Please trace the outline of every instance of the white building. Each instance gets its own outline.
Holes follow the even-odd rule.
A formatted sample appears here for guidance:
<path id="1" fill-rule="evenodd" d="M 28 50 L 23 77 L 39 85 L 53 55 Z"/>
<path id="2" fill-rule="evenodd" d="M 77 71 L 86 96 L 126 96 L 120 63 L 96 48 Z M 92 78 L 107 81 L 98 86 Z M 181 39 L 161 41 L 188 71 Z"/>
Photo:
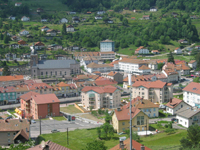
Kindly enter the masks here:
<path id="1" fill-rule="evenodd" d="M 183 100 L 188 104 L 194 107 L 195 106 L 199 108 L 200 108 L 200 83 L 192 82 L 188 84 L 183 90 Z"/>
<path id="2" fill-rule="evenodd" d="M 182 100 L 175 98 L 171 99 L 170 100 L 165 106 L 166 106 L 166 112 L 171 114 L 174 115 L 175 115 L 176 111 L 177 111 L 182 108 L 185 107 L 192 107 L 186 103 Z"/>
<path id="3" fill-rule="evenodd" d="M 24 15 L 21 19 L 21 21 L 25 21 L 23 22 L 27 21 L 30 21 L 30 18 L 25 16 Z"/>
<path id="4" fill-rule="evenodd" d="M 107 12 L 104 11 L 97 11 L 98 16 L 99 15 L 102 15 Z"/>
<path id="5" fill-rule="evenodd" d="M 41 22 L 47 22 L 49 20 L 45 19 L 41 19 Z"/>
<path id="6" fill-rule="evenodd" d="M 109 52 L 114 51 L 115 47 L 115 42 L 111 40 L 107 40 L 109 39 L 102 41 L 100 43 L 100 51 L 103 52 Z"/>
<path id="7" fill-rule="evenodd" d="M 177 111 L 176 114 L 177 123 L 187 128 L 191 126 L 192 125 L 196 124 L 200 125 L 200 109 L 190 107 L 186 106 L 182 108 Z"/>
<path id="8" fill-rule="evenodd" d="M 41 29 L 41 31 L 44 31 L 42 32 L 49 30 L 49 27 L 45 26 L 44 25 Z"/>
<path id="9" fill-rule="evenodd" d="M 22 5 L 22 3 L 17 3 L 19 2 L 15 3 L 15 6 L 19 6 L 18 7 Z"/>
<path id="10" fill-rule="evenodd" d="M 153 7 L 151 9 L 150 7 L 150 12 L 156 12 L 157 10 L 157 8 Z"/>
<path id="11" fill-rule="evenodd" d="M 188 64 L 188 66 L 192 68 L 192 69 L 196 69 L 197 65 L 197 64 L 196 60 L 191 60 Z"/>
<path id="12" fill-rule="evenodd" d="M 22 30 L 20 33 L 21 36 L 25 36 L 29 34 L 29 31 L 25 30 Z"/>
<path id="13" fill-rule="evenodd" d="M 95 19 L 97 20 L 101 20 L 104 19 L 100 16 L 95 16 Z"/>
<path id="14" fill-rule="evenodd" d="M 69 32 L 74 32 L 74 27 L 72 25 L 68 25 L 66 28 L 66 31 Z"/>
<path id="15" fill-rule="evenodd" d="M 144 65 L 140 67 L 138 72 L 141 74 L 150 74 L 151 72 L 151 70 L 148 66 Z"/>
<path id="16" fill-rule="evenodd" d="M 5 54 L 5 59 L 10 60 L 15 60 L 16 58 L 16 54 L 12 53 L 9 53 Z"/>
<path id="17" fill-rule="evenodd" d="M 109 72 L 114 70 L 114 68 L 108 64 L 97 64 L 93 62 L 89 64 L 88 64 L 86 69 L 87 71 L 87 72 L 91 73 L 96 71 L 103 72 Z"/>
<path id="18" fill-rule="evenodd" d="M 149 50 L 143 46 L 140 46 L 139 48 L 135 50 L 135 54 L 149 54 Z"/>
<path id="19" fill-rule="evenodd" d="M 60 21 L 60 23 L 68 23 L 68 20 L 66 18 L 62 18 Z"/>
<path id="20" fill-rule="evenodd" d="M 98 60 L 96 58 L 92 57 L 86 57 L 82 58 L 82 60 L 80 62 L 80 66 L 84 66 L 85 70 L 87 68 L 87 64 L 88 66 L 89 64 L 94 62 L 94 63 L 98 64 Z"/>
<path id="21" fill-rule="evenodd" d="M 15 20 L 16 17 L 12 16 L 11 16 L 7 19 L 14 20 Z"/>
<path id="22" fill-rule="evenodd" d="M 182 50 L 180 48 L 176 48 L 174 51 L 175 54 L 182 54 Z"/>

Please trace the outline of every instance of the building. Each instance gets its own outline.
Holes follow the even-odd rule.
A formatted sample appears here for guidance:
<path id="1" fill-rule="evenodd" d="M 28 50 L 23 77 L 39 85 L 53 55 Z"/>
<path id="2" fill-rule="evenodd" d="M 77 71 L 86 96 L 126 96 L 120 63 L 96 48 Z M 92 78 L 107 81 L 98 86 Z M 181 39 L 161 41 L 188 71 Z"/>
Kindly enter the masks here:
<path id="1" fill-rule="evenodd" d="M 54 77 L 52 76 L 59 77 L 69 77 L 73 74 L 79 74 L 80 72 L 80 64 L 76 61 L 72 59 L 60 60 L 38 60 L 38 56 L 36 51 L 34 47 L 31 53 L 30 63 L 31 69 L 31 76 L 35 78 L 39 76 L 45 76 L 50 77 L 48 76 Z"/>
<path id="2" fill-rule="evenodd" d="M 175 54 L 182 54 L 182 51 L 178 46 L 174 51 Z"/>
<path id="3" fill-rule="evenodd" d="M 200 109 L 195 108 L 186 106 L 182 108 L 177 111 L 176 110 L 176 115 L 177 123 L 187 128 L 190 127 L 190 126 L 195 124 L 200 125 Z"/>
<path id="4" fill-rule="evenodd" d="M 115 50 L 115 45 L 114 41 L 108 40 L 108 39 L 100 42 L 100 52 L 110 52 Z"/>
<path id="5" fill-rule="evenodd" d="M 100 60 L 101 59 L 100 52 L 74 52 L 74 55 L 75 59 L 82 60 L 82 58 L 86 57 L 90 57 L 95 58 L 98 60 Z"/>
<path id="6" fill-rule="evenodd" d="M 86 68 L 87 72 L 91 73 L 97 71 L 104 72 L 108 72 L 113 71 L 114 68 L 108 64 L 97 64 L 93 62 L 89 64 L 88 64 Z"/>
<path id="7" fill-rule="evenodd" d="M 56 36 L 57 32 L 53 29 L 50 29 L 46 31 L 46 34 L 50 36 Z"/>
<path id="8" fill-rule="evenodd" d="M 93 62 L 97 64 L 98 64 L 98 60 L 96 58 L 90 57 L 86 57 L 82 58 L 82 60 L 80 62 L 80 66 L 84 66 L 85 70 L 87 67 L 87 65 Z"/>
<path id="9" fill-rule="evenodd" d="M 187 44 L 188 42 L 188 41 L 184 39 L 181 39 L 177 41 L 182 44 Z"/>
<path id="10" fill-rule="evenodd" d="M 182 100 L 175 98 L 171 99 L 170 100 L 165 106 L 166 106 L 166 112 L 171 114 L 174 115 L 177 113 L 175 112 L 182 108 L 185 107 L 192 107 L 186 103 Z"/>
<path id="11" fill-rule="evenodd" d="M 104 18 L 101 16 L 95 16 L 95 19 L 98 20 L 102 20 Z"/>
<path id="12" fill-rule="evenodd" d="M 49 20 L 44 18 L 40 20 L 42 21 L 40 22 L 47 22 Z"/>
<path id="13" fill-rule="evenodd" d="M 73 78 L 73 82 L 79 82 L 90 81 L 94 81 L 99 78 L 99 75 L 77 75 L 77 77 Z"/>
<path id="14" fill-rule="evenodd" d="M 200 84 L 195 82 L 192 82 L 188 84 L 183 90 L 183 100 L 188 104 L 194 107 L 195 106 L 199 108 L 200 108 Z"/>
<path id="15" fill-rule="evenodd" d="M 69 32 L 74 32 L 74 27 L 72 25 L 68 25 L 66 28 L 66 31 Z"/>
<path id="16" fill-rule="evenodd" d="M 28 120 L 24 119 L 8 119 L 4 120 L 0 120 L 1 127 L 0 128 L 0 135 L 1 139 L 0 142 L 0 146 L 10 146 L 12 144 L 19 144 L 20 142 L 24 143 L 29 140 L 30 128 L 30 124 Z"/>
<path id="17" fill-rule="evenodd" d="M 76 12 L 69 12 L 69 14 L 76 14 Z"/>
<path id="18" fill-rule="evenodd" d="M 68 23 L 68 20 L 66 18 L 62 18 L 60 21 L 60 23 Z"/>
<path id="19" fill-rule="evenodd" d="M 95 85 L 98 86 L 104 86 L 111 85 L 116 87 L 118 83 L 118 82 L 111 79 L 105 78 L 99 78 L 101 79 L 96 79 L 95 81 Z"/>
<path id="20" fill-rule="evenodd" d="M 146 65 L 142 65 L 139 69 L 138 72 L 141 74 L 150 74 L 151 73 L 151 69 L 147 66 Z"/>
<path id="21" fill-rule="evenodd" d="M 9 86 L 18 85 L 16 84 L 20 85 L 18 84 L 23 84 L 24 82 L 24 76 L 22 75 L 15 75 L 11 76 L 0 76 L 0 87 Z"/>
<path id="22" fill-rule="evenodd" d="M 135 50 L 135 54 L 149 54 L 149 50 L 144 47 L 145 46 L 141 46 Z"/>
<path id="23" fill-rule="evenodd" d="M 105 77 L 109 78 L 110 79 L 115 80 L 117 82 L 119 83 L 117 84 L 122 83 L 123 83 L 123 74 L 113 71 L 111 71 L 111 72 L 105 75 Z"/>
<path id="24" fill-rule="evenodd" d="M 35 11 L 38 13 L 44 12 L 45 11 L 41 8 L 39 8 Z"/>
<path id="25" fill-rule="evenodd" d="M 149 20 L 150 19 L 150 15 L 143 15 L 143 19 L 145 20 Z"/>
<path id="26" fill-rule="evenodd" d="M 134 98 L 132 101 L 132 106 L 137 108 L 144 112 L 147 116 L 151 118 L 152 117 L 159 117 L 159 105 L 157 105 L 152 102 L 150 101 L 152 100 L 147 100 L 146 98 L 146 100 L 138 96 L 139 97 Z M 126 103 L 126 106 L 130 106 L 130 101 L 127 105 Z"/>
<path id="27" fill-rule="evenodd" d="M 17 18 L 13 16 L 9 16 L 8 19 L 13 20 L 15 20 Z"/>
<path id="28" fill-rule="evenodd" d="M 32 51 L 34 46 L 35 50 L 37 50 L 41 49 L 45 47 L 45 44 L 40 41 L 38 42 L 37 42 L 31 46 L 30 47 L 30 48 Z"/>
<path id="29" fill-rule="evenodd" d="M 41 31 L 45 31 L 49 30 L 49 27 L 47 26 L 43 26 L 41 29 Z"/>
<path id="30" fill-rule="evenodd" d="M 124 105 L 122 108 L 119 108 L 115 109 L 113 114 L 112 115 L 112 123 L 114 130 L 116 130 L 117 133 L 125 132 L 125 130 L 128 130 L 130 126 L 129 121 L 130 123 L 130 110 L 129 106 Z M 149 118 L 144 112 L 139 109 L 135 107 L 132 107 L 132 131 L 145 131 L 149 129 Z"/>
<path id="31" fill-rule="evenodd" d="M 111 150 L 130 150 L 130 139 L 129 138 L 125 140 L 121 140 L 120 138 L 119 144 L 118 144 L 110 149 Z M 141 144 L 134 140 L 132 140 L 132 150 L 151 150 L 151 149 Z"/>
<path id="32" fill-rule="evenodd" d="M 188 62 L 188 66 L 193 69 L 196 69 L 197 65 L 197 64 L 196 60 L 190 60 L 192 61 Z"/>
<path id="33" fill-rule="evenodd" d="M 90 108 L 94 109 L 109 108 L 115 108 L 120 106 L 121 102 L 121 94 L 120 89 L 119 91 L 116 87 L 109 85 L 107 86 L 102 87 L 90 86 L 85 86 L 82 90 L 81 92 L 82 102 L 83 107 L 89 110 Z"/>
<path id="34" fill-rule="evenodd" d="M 155 54 L 159 54 L 161 53 L 157 50 L 152 50 L 151 53 Z"/>
<path id="35" fill-rule="evenodd" d="M 29 91 L 37 92 L 38 93 L 43 94 L 47 94 L 52 93 L 53 89 L 53 87 L 45 83 L 28 83 L 27 86 Z"/>
<path id="36" fill-rule="evenodd" d="M 23 4 L 18 2 L 14 4 L 16 5 L 14 6 L 18 6 L 18 7 L 22 5 Z"/>
<path id="37" fill-rule="evenodd" d="M 16 58 L 16 54 L 12 53 L 6 53 L 5 55 L 5 59 L 8 60 L 15 60 Z"/>
<path id="38" fill-rule="evenodd" d="M 17 99 L 16 94 L 15 87 L 11 86 L 3 86 L 5 87 L 0 87 L 0 105 L 4 105 L 9 104 L 16 103 L 16 97 Z"/>
<path id="39" fill-rule="evenodd" d="M 49 116 L 59 116 L 60 114 L 60 108 L 59 104 L 60 102 L 58 98 L 57 98 L 55 94 L 41 94 L 33 92 L 29 92 L 25 94 L 20 96 L 21 109 L 23 113 L 22 112 L 22 117 L 25 118 L 30 118 L 34 119 L 45 118 Z"/>
<path id="40" fill-rule="evenodd" d="M 65 147 L 60 145 L 48 140 L 47 142 L 43 141 L 42 140 L 41 144 L 35 146 L 28 149 L 26 150 L 71 150 Z"/>
<path id="41" fill-rule="evenodd" d="M 142 98 L 151 100 L 154 103 L 160 103 L 160 104 L 164 103 L 169 102 L 170 98 L 173 98 L 173 87 L 172 83 L 168 83 L 160 81 L 161 80 L 157 80 L 152 82 L 146 81 L 136 81 L 132 86 L 132 98 L 136 98 L 138 96 L 142 97 Z"/>
<path id="42" fill-rule="evenodd" d="M 26 22 L 26 21 L 30 21 L 30 18 L 25 16 L 24 15 L 21 19 L 21 21 Z"/>
<path id="43" fill-rule="evenodd" d="M 151 9 L 150 7 L 150 12 L 156 12 L 157 10 L 157 8 L 153 7 Z"/>
<path id="44" fill-rule="evenodd" d="M 109 51 L 111 52 L 100 52 L 101 60 L 111 60 L 115 59 L 115 52 L 113 51 Z"/>
<path id="45" fill-rule="evenodd" d="M 18 49 L 19 48 L 19 44 L 15 43 L 16 44 L 11 44 L 10 43 L 9 48 L 15 49 Z"/>
<path id="46" fill-rule="evenodd" d="M 98 16 L 99 15 L 102 15 L 107 12 L 104 11 L 97 11 Z"/>
<path id="47" fill-rule="evenodd" d="M 48 50 L 60 50 L 58 49 L 62 50 L 63 49 L 62 45 L 52 44 L 48 46 Z"/>
<path id="48" fill-rule="evenodd" d="M 20 32 L 20 36 L 25 36 L 29 34 L 29 31 L 25 30 L 23 30 Z"/>

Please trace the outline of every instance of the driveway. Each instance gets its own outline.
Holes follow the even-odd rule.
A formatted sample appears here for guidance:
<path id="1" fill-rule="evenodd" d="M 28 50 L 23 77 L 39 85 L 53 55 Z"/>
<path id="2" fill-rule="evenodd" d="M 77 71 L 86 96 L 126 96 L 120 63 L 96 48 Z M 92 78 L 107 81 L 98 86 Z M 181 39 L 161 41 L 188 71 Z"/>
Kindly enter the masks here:
<path id="1" fill-rule="evenodd" d="M 163 118 L 159 118 L 149 119 L 149 124 L 153 124 L 158 121 L 171 121 L 171 118 L 174 118 L 174 116 L 169 116 L 171 117 Z"/>

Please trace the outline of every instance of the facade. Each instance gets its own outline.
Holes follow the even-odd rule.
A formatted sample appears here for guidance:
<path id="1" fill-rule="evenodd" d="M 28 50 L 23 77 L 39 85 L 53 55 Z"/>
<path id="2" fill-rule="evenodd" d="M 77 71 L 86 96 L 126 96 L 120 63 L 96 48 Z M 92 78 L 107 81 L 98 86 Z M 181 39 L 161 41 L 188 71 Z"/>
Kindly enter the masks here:
<path id="1" fill-rule="evenodd" d="M 47 22 L 49 20 L 45 19 L 41 19 L 41 22 Z"/>
<path id="2" fill-rule="evenodd" d="M 37 50 L 41 49 L 45 47 L 45 44 L 39 41 L 40 42 L 36 42 L 34 45 L 30 46 L 30 48 L 32 51 L 34 47 L 36 51 Z"/>
<path id="3" fill-rule="evenodd" d="M 74 32 L 74 27 L 72 25 L 68 25 L 66 28 L 66 31 L 69 32 Z"/>
<path id="4" fill-rule="evenodd" d="M 44 25 L 41 29 L 41 31 L 45 31 L 49 30 L 49 27 L 45 26 Z"/>
<path id="5" fill-rule="evenodd" d="M 190 126 L 195 124 L 200 125 L 200 109 L 195 108 L 186 106 L 182 108 L 177 111 L 176 110 L 176 115 L 177 123 L 187 128 L 190 127 Z"/>
<path id="6" fill-rule="evenodd" d="M 151 69 L 147 66 L 146 65 L 142 65 L 139 69 L 138 72 L 141 74 L 150 74 L 151 73 Z"/>
<path id="7" fill-rule="evenodd" d="M 145 20 L 149 20 L 150 19 L 150 15 L 143 15 L 143 19 Z"/>
<path id="8" fill-rule="evenodd" d="M 26 21 L 30 21 L 30 18 L 25 16 L 24 15 L 21 19 L 21 21 L 26 22 Z"/>
<path id="9" fill-rule="evenodd" d="M 152 50 L 151 53 L 155 54 L 159 54 L 161 53 L 157 50 Z"/>
<path id="10" fill-rule="evenodd" d="M 84 66 L 85 70 L 87 67 L 87 65 L 93 62 L 97 64 L 98 64 L 98 60 L 96 58 L 90 57 L 86 57 L 82 58 L 82 60 L 80 62 L 80 66 Z"/>
<path id="11" fill-rule="evenodd" d="M 21 100 L 20 99 L 21 107 L 22 112 L 23 110 L 22 117 L 25 118 L 30 118 L 34 119 L 45 118 L 49 116 L 59 116 L 60 114 L 60 108 L 59 104 L 60 102 L 58 98 L 57 98 L 55 94 L 41 94 L 33 92 L 30 92 L 20 96 Z"/>
<path id="12" fill-rule="evenodd" d="M 16 58 L 16 54 L 12 53 L 9 53 L 5 54 L 5 59 L 10 60 L 15 60 Z"/>
<path id="13" fill-rule="evenodd" d="M 101 16 L 95 16 L 95 19 L 98 20 L 102 20 L 104 18 Z"/>
<path id="14" fill-rule="evenodd" d="M 68 23 L 68 20 L 66 18 L 62 18 L 60 21 L 60 23 Z"/>
<path id="15" fill-rule="evenodd" d="M 62 50 L 63 49 L 62 45 L 53 44 L 47 47 L 49 48 L 47 49 L 52 50 L 60 50 L 58 49 Z"/>
<path id="16" fill-rule="evenodd" d="M 113 41 L 106 39 L 108 40 L 101 41 L 100 44 L 100 51 L 103 52 L 109 52 L 114 51 L 115 47 L 115 43 Z"/>
<path id="17" fill-rule="evenodd" d="M 152 7 L 151 9 L 150 7 L 150 12 L 156 12 L 158 10 L 154 7 Z"/>
<path id="18" fill-rule="evenodd" d="M 179 47 L 175 49 L 174 52 L 176 54 L 182 54 L 182 51 Z"/>
<path id="19" fill-rule="evenodd" d="M 169 102 L 170 98 L 173 98 L 173 87 L 172 83 L 168 83 L 158 80 L 156 81 L 151 82 L 147 81 L 136 81 L 132 86 L 132 98 L 136 98 L 138 96 L 142 97 L 142 98 L 151 100 L 154 103 L 160 103 L 160 104 L 164 103 Z"/>
<path id="20" fill-rule="evenodd" d="M 140 46 L 139 48 L 135 50 L 135 54 L 149 54 L 149 50 L 144 47 L 145 46 Z"/>
<path id="21" fill-rule="evenodd" d="M 107 12 L 104 11 L 97 11 L 98 16 L 99 15 L 102 15 Z"/>
<path id="22" fill-rule="evenodd" d="M 88 64 L 86 69 L 87 71 L 87 72 L 91 73 L 97 71 L 104 72 L 108 72 L 113 71 L 114 68 L 108 64 L 97 64 L 93 62 L 89 64 Z"/>
<path id="23" fill-rule="evenodd" d="M 185 107 L 192 107 L 183 101 L 179 99 L 175 98 L 172 99 L 170 99 L 170 101 L 165 105 L 166 107 L 166 112 L 171 114 L 174 115 L 175 115 L 176 111 L 177 111 L 182 108 Z"/>
<path id="24" fill-rule="evenodd" d="M 22 40 L 18 41 L 18 44 L 21 46 L 26 46 L 27 45 L 26 41 Z"/>
<path id="25" fill-rule="evenodd" d="M 122 108 L 120 108 L 116 109 L 112 115 L 112 124 L 115 131 L 116 129 L 117 133 L 125 132 L 125 130 L 129 129 L 130 116 L 129 114 L 130 110 L 128 106 L 127 108 L 125 104 Z M 149 118 L 144 112 L 139 109 L 135 107 L 132 107 L 132 127 L 133 125 L 132 129 L 133 133 L 135 131 L 144 131 L 149 129 Z"/>
<path id="26" fill-rule="evenodd" d="M 163 70 L 162 72 L 167 78 L 167 82 L 173 83 L 174 82 L 178 82 L 180 78 L 179 75 L 180 74 L 176 71 L 172 69 L 173 70 L 169 69 L 171 70 Z"/>
<path id="27" fill-rule="evenodd" d="M 115 59 L 115 52 L 111 51 L 109 52 L 100 52 L 101 60 L 111 60 Z"/>
<path id="28" fill-rule="evenodd" d="M 19 44 L 10 44 L 10 46 L 9 47 L 13 49 L 18 49 L 19 48 Z"/>
<path id="29" fill-rule="evenodd" d="M 3 86 L 5 87 L 0 87 L 0 105 L 4 105 L 14 103 L 16 103 L 16 97 L 17 99 L 16 94 L 16 92 L 14 87 L 12 86 Z"/>
<path id="30" fill-rule="evenodd" d="M 105 75 L 105 77 L 106 77 L 110 79 L 114 80 L 119 83 L 123 83 L 123 74 L 113 71 L 111 71 L 111 72 Z"/>
<path id="31" fill-rule="evenodd" d="M 86 86 L 83 88 L 81 92 L 82 102 L 83 107 L 89 110 L 90 108 L 94 109 L 109 108 L 115 108 L 120 106 L 121 100 L 121 94 L 120 89 L 119 91 L 116 87 L 109 85 L 107 86 L 102 87 L 90 86 Z"/>
<path id="32" fill-rule="evenodd" d="M 197 65 L 197 64 L 196 60 L 191 60 L 188 64 L 189 67 L 193 69 L 196 69 Z"/>
<path id="33" fill-rule="evenodd" d="M 46 31 L 46 34 L 50 36 L 56 36 L 56 32 L 57 33 L 54 29 L 50 29 Z"/>
<path id="34" fill-rule="evenodd" d="M 25 36 L 29 34 L 29 31 L 25 30 L 22 30 L 20 33 L 21 36 Z"/>
<path id="35" fill-rule="evenodd" d="M 10 146 L 12 144 L 19 144 L 19 141 L 23 143 L 24 143 L 29 140 L 29 134 L 30 124 L 28 120 L 24 119 L 8 119 L 6 120 L 0 120 L 1 127 L 0 128 L 0 135 L 1 139 L 0 142 L 0 146 Z"/>
<path id="36" fill-rule="evenodd" d="M 11 76 L 0 76 L 0 87 L 9 86 L 18 85 L 16 84 L 20 85 L 18 84 L 23 84 L 24 82 L 24 76 L 22 75 L 15 75 Z"/>
<path id="37" fill-rule="evenodd" d="M 7 19 L 14 20 L 15 20 L 16 17 L 12 16 L 11 16 Z"/>

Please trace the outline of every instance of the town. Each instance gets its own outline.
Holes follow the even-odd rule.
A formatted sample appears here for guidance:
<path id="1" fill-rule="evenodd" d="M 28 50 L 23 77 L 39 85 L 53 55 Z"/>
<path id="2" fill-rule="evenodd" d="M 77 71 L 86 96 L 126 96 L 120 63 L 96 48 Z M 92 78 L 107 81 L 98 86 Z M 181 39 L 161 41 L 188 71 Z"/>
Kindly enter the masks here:
<path id="1" fill-rule="evenodd" d="M 166 9 L 158 0 L 152 7 L 149 1 L 143 10 L 140 5 L 132 7 L 132 4 L 120 6 L 120 4 L 111 6 L 103 0 L 98 6 L 93 5 L 90 9 L 83 5 L 79 10 L 76 3 L 82 4 L 82 2 L 63 0 L 53 3 L 48 6 L 43 6 L 44 1 L 39 4 L 30 0 L 17 2 L 0 0 L 0 7 L 2 11 L 0 21 L 0 132 L 0 150 L 10 150 L 15 149 L 26 150 L 108 150 L 168 150 L 199 149 L 200 113 L 200 54 L 199 29 L 200 19 L 198 14 L 199 10 L 192 12 L 186 10 L 178 11 L 180 6 L 171 9 L 171 2 Z M 12 9 L 10 13 L 8 8 Z"/>

